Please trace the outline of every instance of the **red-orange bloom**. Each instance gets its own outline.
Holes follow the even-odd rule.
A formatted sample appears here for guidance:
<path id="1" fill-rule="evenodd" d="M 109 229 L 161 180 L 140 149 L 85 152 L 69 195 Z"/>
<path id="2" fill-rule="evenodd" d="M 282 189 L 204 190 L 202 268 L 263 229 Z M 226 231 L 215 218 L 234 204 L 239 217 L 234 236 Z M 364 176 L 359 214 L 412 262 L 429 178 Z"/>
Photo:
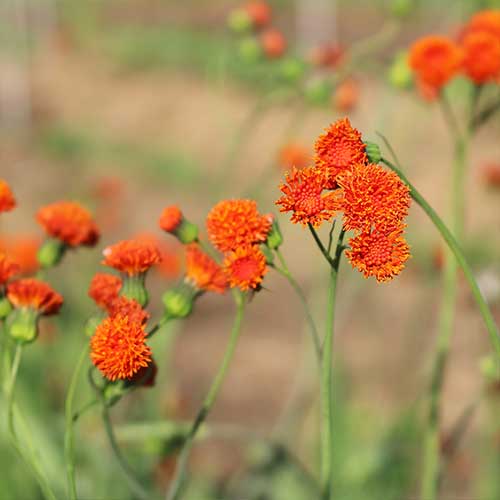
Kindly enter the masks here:
<path id="1" fill-rule="evenodd" d="M 90 341 L 91 351 L 90 356 L 93 363 L 101 372 L 103 376 L 112 381 L 119 379 L 130 379 L 142 368 L 146 367 L 151 361 L 151 349 L 145 344 L 146 334 L 144 324 L 132 320 L 126 315 L 118 314 L 104 319 L 97 327 L 95 333 Z"/>
<path id="2" fill-rule="evenodd" d="M 362 233 L 349 240 L 350 250 L 346 251 L 346 255 L 352 266 L 358 269 L 367 278 L 373 275 L 378 282 L 382 282 L 389 281 L 401 272 L 405 268 L 405 263 L 410 256 L 409 247 L 402 234 L 403 226 L 389 233 L 385 233 L 377 231 Z"/>
<path id="3" fill-rule="evenodd" d="M 271 225 L 269 219 L 258 212 L 256 202 L 252 200 L 237 200 L 224 200 L 215 205 L 209 213 L 207 217 L 206 224 L 208 235 L 214 246 L 222 252 L 230 251 L 244 245 L 264 242 L 267 238 Z"/>
<path id="4" fill-rule="evenodd" d="M 283 195 L 276 201 L 276 205 L 281 205 L 280 212 L 292 212 L 291 221 L 294 223 L 299 223 L 303 225 L 311 224 L 318 227 L 323 221 L 331 220 L 334 216 L 336 211 L 336 199 L 337 195 L 333 192 L 324 192 L 324 178 L 314 167 L 310 167 L 300 170 L 293 169 L 291 173 L 286 174 L 286 183 L 279 185 Z"/>
<path id="5" fill-rule="evenodd" d="M 332 43 L 327 43 L 314 48 L 309 58 L 312 64 L 317 65 L 315 66 L 325 67 L 333 69 L 337 67 L 344 60 L 345 56 L 345 50 L 340 46 L 336 44 Z"/>
<path id="6" fill-rule="evenodd" d="M 160 228 L 167 232 L 171 233 L 176 230 L 181 223 L 183 218 L 183 215 L 181 211 L 177 206 L 173 205 L 164 208 L 160 218 L 159 223 Z"/>
<path id="7" fill-rule="evenodd" d="M 9 258 L 6 254 L 0 251 L 0 286 L 4 286 L 6 282 L 15 275 L 19 273 L 20 269 L 19 265 L 14 261 Z"/>
<path id="8" fill-rule="evenodd" d="M 480 31 L 489 33 L 493 35 L 500 40 L 500 10 L 485 10 L 477 13 L 473 16 L 468 24 L 467 28 L 467 32 L 474 31 Z"/>
<path id="9" fill-rule="evenodd" d="M 444 36 L 427 36 L 418 40 L 411 46 L 409 54 L 409 64 L 416 74 L 419 81 L 423 84 L 438 90 L 457 74 L 462 64 L 462 52 L 458 46 L 451 40 Z"/>
<path id="10" fill-rule="evenodd" d="M 78 203 L 66 201 L 51 204 L 40 208 L 36 216 L 37 220 L 49 236 L 60 240 L 66 244 L 73 247 L 83 245 L 88 246 L 92 246 L 96 244 L 99 238 L 99 231 L 90 212 Z"/>
<path id="11" fill-rule="evenodd" d="M 117 300 L 122 284 L 122 280 L 118 277 L 114 275 L 106 273 L 96 273 L 91 281 L 88 292 L 89 297 L 93 299 L 96 304 L 100 307 L 107 309 L 116 298 Z"/>
<path id="12" fill-rule="evenodd" d="M 255 1 L 250 1 L 244 6 L 245 11 L 250 18 L 252 22 L 255 26 L 260 27 L 264 26 L 270 23 L 272 15 L 272 11 L 271 8 L 267 2 L 260 0 L 253 0 Z"/>
<path id="13" fill-rule="evenodd" d="M 41 241 L 39 237 L 28 235 L 5 235 L 0 238 L 0 250 L 6 253 L 19 267 L 19 274 L 31 274 L 37 271 L 39 267 L 37 256 L 37 254 Z"/>
<path id="14" fill-rule="evenodd" d="M 186 281 L 190 283 L 195 287 L 202 290 L 212 291 L 218 293 L 224 293 L 227 286 L 227 280 L 223 270 L 215 261 L 201 250 L 197 244 L 191 244 L 186 247 Z"/>
<path id="15" fill-rule="evenodd" d="M 351 111 L 355 108 L 358 103 L 360 94 L 360 90 L 359 85 L 355 80 L 351 79 L 347 79 L 338 85 L 336 88 L 332 99 L 334 107 L 338 110 L 342 112 L 347 112 Z"/>
<path id="16" fill-rule="evenodd" d="M 7 296 L 12 305 L 17 308 L 28 308 L 33 309 L 44 315 L 49 315 L 56 314 L 62 305 L 63 299 L 61 295 L 56 292 L 45 282 L 31 278 L 27 278 L 11 282 L 7 287 Z"/>
<path id="17" fill-rule="evenodd" d="M 344 118 L 334 123 L 327 129 L 325 134 L 320 135 L 317 140 L 315 145 L 316 155 L 316 165 L 324 174 L 327 180 L 325 187 L 329 189 L 335 189 L 337 175 L 350 168 L 353 164 L 362 163 L 367 163 L 368 159 L 365 152 L 365 145 L 361 138 L 361 133 L 356 129 L 352 127 L 348 118 Z"/>
<path id="18" fill-rule="evenodd" d="M 250 246 L 240 247 L 234 251 L 227 254 L 224 261 L 224 269 L 231 287 L 238 287 L 243 291 L 247 291 L 251 289 L 258 289 L 262 282 L 263 278 L 267 271 L 266 258 L 257 245 L 248 245 Z"/>
<path id="19" fill-rule="evenodd" d="M 294 167 L 300 169 L 307 167 L 311 163 L 312 157 L 309 149 L 302 145 L 298 143 L 289 143 L 282 148 L 279 153 L 279 162 L 284 170 L 290 170 Z"/>
<path id="20" fill-rule="evenodd" d="M 152 266 L 160 262 L 161 258 L 160 253 L 156 245 L 150 241 L 142 239 L 134 239 L 121 241 L 104 249 L 103 254 L 105 258 L 102 263 L 119 271 L 127 274 L 133 276 L 147 272 Z"/>
<path id="21" fill-rule="evenodd" d="M 337 181 L 341 189 L 341 195 L 338 199 L 338 210 L 344 213 L 343 225 L 346 230 L 370 231 L 373 227 L 383 231 L 399 226 L 408 213 L 411 199 L 409 189 L 394 172 L 385 170 L 377 164 L 355 165 L 351 171 L 346 172 L 338 177 Z"/>
<path id="22" fill-rule="evenodd" d="M 12 210 L 16 205 L 16 201 L 11 190 L 9 185 L 4 180 L 0 179 L 0 212 L 4 212 Z"/>
<path id="23" fill-rule="evenodd" d="M 260 41 L 263 51 L 267 57 L 272 58 L 278 58 L 282 56 L 285 52 L 287 47 L 287 42 L 285 37 L 282 32 L 274 28 L 270 28 L 263 32 L 260 37 Z"/>
<path id="24" fill-rule="evenodd" d="M 136 235 L 134 238 L 148 241 L 156 246 L 160 254 L 160 260 L 155 268 L 163 277 L 170 279 L 178 277 L 180 273 L 181 265 L 181 260 L 180 251 L 181 245 L 176 242 L 166 241 L 162 238 L 160 238 L 154 233 L 144 232 Z"/>
<path id="25" fill-rule="evenodd" d="M 500 164 L 488 164 L 483 167 L 482 172 L 482 177 L 485 184 L 492 188 L 500 188 Z"/>
<path id="26" fill-rule="evenodd" d="M 473 31 L 463 38 L 462 46 L 464 53 L 464 70 L 467 75 L 474 83 L 479 84 L 494 80 L 500 76 L 500 37 L 496 37 L 491 33 L 479 31 Z"/>
<path id="27" fill-rule="evenodd" d="M 136 300 L 127 298 L 120 295 L 110 302 L 106 308 L 110 316 L 122 315 L 128 317 L 131 321 L 142 324 L 146 324 L 150 316 L 148 312 L 144 310 Z"/>

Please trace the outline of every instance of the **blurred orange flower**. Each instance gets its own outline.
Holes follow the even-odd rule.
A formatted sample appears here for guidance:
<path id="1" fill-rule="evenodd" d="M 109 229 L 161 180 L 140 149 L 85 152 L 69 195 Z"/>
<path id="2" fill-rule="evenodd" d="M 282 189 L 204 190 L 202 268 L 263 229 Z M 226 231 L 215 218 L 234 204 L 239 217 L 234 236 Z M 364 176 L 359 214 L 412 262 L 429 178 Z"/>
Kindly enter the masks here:
<path id="1" fill-rule="evenodd" d="M 272 11 L 270 6 L 267 2 L 260 0 L 253 0 L 255 1 L 250 1 L 245 5 L 244 9 L 247 14 L 251 20 L 253 25 L 258 27 L 262 27 L 270 23 L 272 15 Z"/>
<path id="2" fill-rule="evenodd" d="M 107 273 L 96 273 L 90 283 L 88 294 L 98 306 L 103 308 L 108 309 L 113 301 L 118 298 L 118 295 L 122 286 L 122 280 L 117 276 Z"/>
<path id="3" fill-rule="evenodd" d="M 103 254 L 105 258 L 102 262 L 105 265 L 132 276 L 138 275 L 146 272 L 154 265 L 160 262 L 161 255 L 157 247 L 154 243 L 140 239 L 133 239 L 121 241 L 104 249 Z"/>
<path id="4" fill-rule="evenodd" d="M 285 37 L 282 32 L 275 28 L 269 28 L 260 35 L 260 42 L 264 53 L 267 57 L 272 58 L 279 58 L 285 53 L 287 46 L 287 42 Z"/>
<path id="5" fill-rule="evenodd" d="M 391 232 L 386 233 L 375 230 L 374 231 L 361 233 L 349 241 L 350 250 L 346 251 L 346 255 L 353 268 L 357 268 L 367 278 L 373 275 L 379 283 L 389 281 L 399 274 L 405 268 L 405 263 L 410 256 L 409 247 L 402 234 L 404 226 L 401 227 Z"/>
<path id="6" fill-rule="evenodd" d="M 6 282 L 14 276 L 19 273 L 20 269 L 19 265 L 14 261 L 7 256 L 4 252 L 0 251 L 0 287 L 6 284 Z"/>
<path id="7" fill-rule="evenodd" d="M 32 278 L 27 278 L 11 282 L 7 287 L 7 296 L 12 305 L 17 308 L 28 308 L 37 311 L 39 314 L 48 315 L 56 314 L 59 310 L 63 303 L 63 299 L 61 295 L 56 292 L 45 282 Z"/>
<path id="8" fill-rule="evenodd" d="M 311 153 L 308 148 L 298 143 L 289 143 L 282 148 L 279 153 L 279 161 L 282 168 L 286 170 L 290 170 L 294 167 L 298 169 L 304 168 L 310 164 L 312 159 Z"/>
<path id="9" fill-rule="evenodd" d="M 2 250 L 18 264 L 20 269 L 19 274 L 31 274 L 37 271 L 39 267 L 37 256 L 37 253 L 41 243 L 40 237 L 27 235 L 3 235 L 0 239 L 0 250 Z"/>
<path id="10" fill-rule="evenodd" d="M 145 344 L 146 334 L 144 324 L 132 320 L 126 315 L 118 314 L 104 319 L 97 327 L 95 332 L 90 341 L 91 350 L 90 355 L 93 364 L 101 371 L 102 375 L 112 381 L 132 378 L 141 368 L 145 368 L 152 361 L 150 348 Z"/>
<path id="11" fill-rule="evenodd" d="M 233 251 L 226 254 L 224 262 L 224 269 L 231 287 L 237 287 L 244 291 L 259 289 L 264 276 L 267 271 L 266 258 L 257 245 L 247 245 L 249 246 L 240 247 Z"/>
<path id="12" fill-rule="evenodd" d="M 312 64 L 317 66 L 329 68 L 333 69 L 337 67 L 343 61 L 345 57 L 345 51 L 342 47 L 337 44 L 331 43 L 327 43 L 314 48 L 309 58 Z"/>
<path id="13" fill-rule="evenodd" d="M 281 206 L 280 212 L 292 212 L 291 221 L 294 223 L 299 223 L 303 225 L 311 224 L 318 227 L 323 221 L 331 220 L 334 216 L 336 211 L 336 194 L 332 192 L 324 193 L 324 177 L 318 173 L 317 169 L 313 167 L 308 167 L 301 170 L 293 169 L 291 173 L 286 173 L 285 182 L 280 185 L 280 189 L 283 194 L 276 202 L 276 205 Z"/>
<path id="14" fill-rule="evenodd" d="M 149 242 L 155 245 L 160 253 L 160 261 L 155 266 L 155 270 L 157 270 L 161 276 L 167 279 L 173 279 L 179 276 L 181 268 L 181 255 L 180 250 L 182 247 L 174 241 L 174 243 L 168 242 L 160 238 L 155 234 L 151 232 L 144 232 L 136 235 L 133 239 L 141 239 Z"/>
<path id="15" fill-rule="evenodd" d="M 467 32 L 476 31 L 486 32 L 491 34 L 500 40 L 500 10 L 495 10 L 487 10 L 481 11 L 475 14 L 470 20 L 466 29 Z"/>
<path id="16" fill-rule="evenodd" d="M 494 80 L 500 76 L 500 37 L 496 37 L 489 32 L 474 31 L 463 37 L 462 46 L 464 53 L 464 70 L 467 75 L 474 83 L 479 84 Z"/>
<path id="17" fill-rule="evenodd" d="M 347 79 L 338 85 L 335 90 L 332 99 L 334 107 L 339 111 L 348 112 L 354 109 L 358 103 L 359 99 L 360 92 L 359 85 L 355 80 L 351 79 Z"/>
<path id="18" fill-rule="evenodd" d="M 422 37 L 411 46 L 409 54 L 409 64 L 415 73 L 419 82 L 438 91 L 452 78 L 457 74 L 461 67 L 462 63 L 462 51 L 452 40 L 444 36 L 433 36 Z"/>
<path id="19" fill-rule="evenodd" d="M 315 161 L 318 168 L 323 171 L 327 180 L 324 188 L 333 189 L 336 187 L 336 179 L 338 174 L 348 169 L 354 164 L 367 163 L 368 159 L 365 152 L 365 145 L 361 138 L 361 133 L 356 129 L 352 127 L 348 118 L 344 118 L 334 123 L 327 129 L 325 134 L 320 135 L 317 140 L 315 145 L 316 155 Z"/>
<path id="20" fill-rule="evenodd" d="M 10 187 L 7 182 L 0 178 L 0 213 L 12 210 L 16 205 L 16 201 Z"/>
<path id="21" fill-rule="evenodd" d="M 66 201 L 61 201 L 40 208 L 36 216 L 38 222 L 44 229 L 48 236 L 58 239 L 68 245 L 73 247 L 81 245 L 92 246 L 96 244 L 99 238 L 99 231 L 92 217 L 91 213 L 78 203 Z"/>
<path id="22" fill-rule="evenodd" d="M 182 221 L 183 215 L 180 209 L 176 205 L 172 205 L 164 208 L 160 218 L 159 223 L 160 228 L 167 232 L 172 233 L 178 228 Z"/>
<path id="23" fill-rule="evenodd" d="M 484 181 L 487 186 L 494 188 L 500 188 L 500 164 L 489 164 L 484 166 L 482 170 L 482 176 Z"/>
<path id="24" fill-rule="evenodd" d="M 206 224 L 208 235 L 211 241 L 216 248 L 223 252 L 229 251 L 245 245 L 264 242 L 271 228 L 271 223 L 269 219 L 258 212 L 256 202 L 252 200 L 238 199 L 232 200 L 224 200 L 215 205 L 209 213 L 206 220 Z"/>
<path id="25" fill-rule="evenodd" d="M 227 286 L 227 281 L 224 273 L 222 269 L 213 259 L 203 252 L 202 252 L 197 244 L 191 244 L 186 247 L 186 281 L 190 283 L 197 289 L 211 291 L 218 293 L 224 293 Z"/>

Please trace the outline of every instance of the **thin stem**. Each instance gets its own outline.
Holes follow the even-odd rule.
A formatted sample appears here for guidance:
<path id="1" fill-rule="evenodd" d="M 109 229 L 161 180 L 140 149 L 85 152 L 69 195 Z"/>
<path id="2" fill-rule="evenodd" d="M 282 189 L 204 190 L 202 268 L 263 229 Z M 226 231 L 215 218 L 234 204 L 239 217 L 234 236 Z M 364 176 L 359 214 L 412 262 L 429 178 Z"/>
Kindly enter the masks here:
<path id="1" fill-rule="evenodd" d="M 240 335 L 245 306 L 245 297 L 240 294 L 235 294 L 235 299 L 237 306 L 237 310 L 230 337 L 222 362 L 202 405 L 192 425 L 189 433 L 186 438 L 178 460 L 176 471 L 170 487 L 166 494 L 166 500 L 177 500 L 180 496 L 181 491 L 184 481 L 189 457 L 192 446 L 197 433 L 200 427 L 204 422 L 211 410 L 216 400 L 234 354 L 237 343 Z"/>
<path id="2" fill-rule="evenodd" d="M 77 422 L 80 417 L 90 409 L 99 404 L 99 400 L 97 399 L 93 399 L 87 403 L 81 408 L 74 413 L 72 419 L 74 423 Z"/>
<path id="3" fill-rule="evenodd" d="M 316 354 L 319 362 L 322 355 L 321 342 L 317 328 L 309 307 L 306 297 L 302 289 L 291 273 L 282 254 L 278 248 L 275 251 L 281 264 L 281 268 L 275 266 L 274 269 L 287 279 L 301 301 L 306 317 L 313 341 Z"/>
<path id="4" fill-rule="evenodd" d="M 75 476 L 74 438 L 74 424 L 78 417 L 73 416 L 73 406 L 76 387 L 80 376 L 81 370 L 87 357 L 87 349 L 83 348 L 79 357 L 71 378 L 67 393 L 65 404 L 65 437 L 64 441 L 68 494 L 70 500 L 77 500 L 77 492 Z"/>
<path id="5" fill-rule="evenodd" d="M 332 361 L 333 353 L 335 306 L 336 292 L 338 272 L 343 246 L 342 246 L 344 231 L 341 231 L 337 242 L 336 255 L 330 269 L 330 276 L 327 307 L 326 328 L 322 353 L 323 351 L 321 370 L 321 406 L 322 410 L 321 427 L 321 500 L 329 500 L 333 498 L 333 474 L 334 470 L 333 457 L 333 448 L 334 446 L 333 437 L 333 365 Z"/>
<path id="6" fill-rule="evenodd" d="M 308 227 L 317 245 L 324 257 L 326 259 L 330 266 L 333 266 L 333 261 L 330 256 L 328 251 L 323 244 L 312 224 L 308 223 Z"/>
<path id="7" fill-rule="evenodd" d="M 500 335 L 496 324 L 492 314 L 478 286 L 473 273 L 458 242 L 444 223 L 434 210 L 420 193 L 406 177 L 401 169 L 383 157 L 381 162 L 397 173 L 402 180 L 409 186 L 412 197 L 421 207 L 435 226 L 452 252 L 468 283 L 481 315 L 488 333 L 492 347 L 500 359 Z"/>
<path id="8" fill-rule="evenodd" d="M 172 319 L 172 318 L 166 315 L 164 315 L 158 322 L 158 323 L 154 325 L 148 333 L 147 335 L 149 339 L 163 327 L 168 321 Z"/>

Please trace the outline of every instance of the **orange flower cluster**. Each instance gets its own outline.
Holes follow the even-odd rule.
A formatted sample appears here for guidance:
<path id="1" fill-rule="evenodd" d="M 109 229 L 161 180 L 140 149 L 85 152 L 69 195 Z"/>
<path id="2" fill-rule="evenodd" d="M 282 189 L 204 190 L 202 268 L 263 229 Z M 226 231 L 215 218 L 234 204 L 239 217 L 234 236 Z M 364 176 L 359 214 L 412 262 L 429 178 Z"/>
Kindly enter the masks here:
<path id="1" fill-rule="evenodd" d="M 9 185 L 4 180 L 0 179 L 0 213 L 12 210 L 16 205 L 16 201 L 11 190 Z"/>
<path id="2" fill-rule="evenodd" d="M 185 280 L 197 289 L 205 291 L 212 291 L 218 293 L 223 293 L 227 287 L 227 280 L 223 269 L 210 257 L 201 250 L 197 244 L 191 244 L 186 247 L 186 276 Z"/>
<path id="3" fill-rule="evenodd" d="M 63 304 L 63 298 L 46 283 L 42 281 L 32 278 L 27 278 L 14 281 L 8 284 L 7 289 L 7 297 L 11 304 L 16 308 L 27 309 L 31 309 L 42 315 L 52 315 L 57 313 Z"/>
<path id="4" fill-rule="evenodd" d="M 409 64 L 416 76 L 418 85 L 424 96 L 430 99 L 437 97 L 441 89 L 454 77 L 461 73 L 468 77 L 472 82 L 478 85 L 498 80 L 500 76 L 500 10 L 487 10 L 478 13 L 471 18 L 468 24 L 464 27 L 458 40 L 454 40 L 445 36 L 427 36 L 418 40 L 411 46 L 409 56 Z"/>
<path id="5" fill-rule="evenodd" d="M 386 281 L 399 274 L 409 256 L 409 248 L 402 235 L 411 200 L 408 188 L 395 173 L 385 170 L 377 164 L 370 164 L 360 132 L 352 127 L 347 117 L 333 124 L 317 139 L 315 165 L 286 175 L 286 182 L 279 186 L 283 194 L 276 202 L 282 212 L 291 212 L 291 222 L 317 227 L 332 220 L 337 213 L 343 213 L 343 229 L 347 231 L 354 230 L 357 234 L 350 241 L 351 250 L 345 253 L 352 264 L 366 276 L 373 276 L 379 281 Z"/>
<path id="6" fill-rule="evenodd" d="M 89 211 L 76 202 L 61 201 L 40 208 L 36 216 L 38 222 L 44 229 L 48 236 L 59 240 L 71 247 L 82 246 L 92 246 L 96 244 L 99 238 L 99 231 Z"/>
<path id="7" fill-rule="evenodd" d="M 123 283 L 121 279 L 114 275 L 106 273 L 96 273 L 92 279 L 89 287 L 88 294 L 98 306 L 104 309 L 108 309 L 111 305 L 118 297 L 121 288 Z"/>
<path id="8" fill-rule="evenodd" d="M 19 265 L 11 259 L 4 253 L 0 251 L 0 287 L 3 287 L 7 282 L 9 280 L 14 276 L 19 273 L 20 269 Z"/>
<path id="9" fill-rule="evenodd" d="M 103 254 L 105 258 L 102 263 L 130 276 L 136 276 L 145 273 L 154 265 L 160 262 L 161 258 L 160 252 L 157 247 L 153 242 L 143 239 L 133 239 L 121 241 L 104 249 Z"/>
<path id="10" fill-rule="evenodd" d="M 227 253 L 224 262 L 224 268 L 231 287 L 238 287 L 243 291 L 254 290 L 260 287 L 264 276 L 267 272 L 267 268 L 266 259 L 264 255 L 257 245 L 250 245 L 248 246 L 239 247 L 233 251 Z"/>

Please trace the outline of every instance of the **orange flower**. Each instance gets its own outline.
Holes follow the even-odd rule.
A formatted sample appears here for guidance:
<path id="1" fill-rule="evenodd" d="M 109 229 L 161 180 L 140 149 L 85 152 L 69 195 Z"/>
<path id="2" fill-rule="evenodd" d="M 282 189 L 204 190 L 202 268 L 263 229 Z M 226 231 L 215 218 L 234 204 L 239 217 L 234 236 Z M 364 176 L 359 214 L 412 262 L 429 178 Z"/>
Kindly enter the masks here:
<path id="1" fill-rule="evenodd" d="M 224 273 L 222 269 L 213 259 L 199 249 L 197 244 L 191 244 L 186 247 L 186 280 L 194 285 L 194 287 L 203 290 L 212 291 L 218 293 L 224 293 L 227 286 L 227 281 Z"/>
<path id="2" fill-rule="evenodd" d="M 373 275 L 378 282 L 382 282 L 389 281 L 403 270 L 406 262 L 410 256 L 409 247 L 402 234 L 403 226 L 387 234 L 376 230 L 371 232 L 362 233 L 349 240 L 350 250 L 346 251 L 346 255 L 352 266 L 356 268 L 365 275 L 365 279 Z"/>
<path id="3" fill-rule="evenodd" d="M 106 273 L 96 273 L 91 281 L 88 292 L 89 297 L 93 299 L 96 304 L 100 307 L 107 309 L 116 298 L 117 300 L 122 284 L 122 280 L 118 277 L 114 275 Z"/>
<path id="4" fill-rule="evenodd" d="M 336 109 L 343 112 L 348 112 L 355 108 L 359 100 L 360 90 L 359 85 L 356 81 L 352 79 L 348 79 L 339 84 L 336 88 L 333 97 L 333 104 Z"/>
<path id="5" fill-rule="evenodd" d="M 261 34 L 260 38 L 260 42 L 263 50 L 267 57 L 272 58 L 278 58 L 282 56 L 286 50 L 287 46 L 287 42 L 282 32 L 274 28 L 270 28 Z"/>
<path id="6" fill-rule="evenodd" d="M 345 50 L 340 46 L 336 44 L 332 43 L 329 43 L 316 47 L 312 52 L 309 58 L 312 64 L 317 66 L 329 68 L 334 69 L 344 60 L 345 56 Z"/>
<path id="7" fill-rule="evenodd" d="M 293 169 L 291 173 L 286 174 L 286 183 L 279 185 L 283 195 L 276 201 L 276 205 L 281 205 L 280 212 L 293 212 L 290 220 L 294 223 L 299 223 L 303 225 L 311 224 L 316 227 L 320 225 L 323 221 L 331 220 L 334 216 L 336 211 L 336 194 L 332 192 L 324 193 L 324 177 L 318 173 L 314 167 L 310 167 L 300 170 Z"/>
<path id="8" fill-rule="evenodd" d="M 243 291 L 247 291 L 251 289 L 259 289 L 264 276 L 267 271 L 266 258 L 257 245 L 249 245 L 244 247 L 240 247 L 226 255 L 224 262 L 224 269 L 228 278 L 231 287 L 238 287 Z"/>
<path id="9" fill-rule="evenodd" d="M 481 84 L 496 79 L 500 74 L 500 37 L 496 37 L 489 32 L 474 31 L 465 36 L 462 43 L 462 47 L 464 51 L 464 70 L 468 77 L 476 84 Z"/>
<path id="10" fill-rule="evenodd" d="M 375 164 L 363 165 L 354 165 L 352 170 L 344 173 L 336 179 L 341 189 L 341 195 L 338 199 L 338 210 L 344 213 L 343 225 L 346 230 L 368 231 L 373 227 L 383 231 L 399 226 L 403 219 L 407 216 L 411 200 L 408 187 L 401 180 L 397 174 L 391 171 L 387 171 Z"/>
<path id="11" fill-rule="evenodd" d="M 134 239 L 121 241 L 111 246 L 106 247 L 103 252 L 105 259 L 101 262 L 105 265 L 132 276 L 138 275 L 146 272 L 154 265 L 160 262 L 161 257 L 157 246 L 152 242 L 141 239 Z"/>
<path id="12" fill-rule="evenodd" d="M 16 201 L 11 190 L 9 185 L 4 180 L 0 179 L 0 213 L 12 210 L 16 205 Z"/>
<path id="13" fill-rule="evenodd" d="M 155 245 L 160 253 L 160 260 L 155 268 L 162 276 L 168 279 L 172 279 L 178 277 L 181 269 L 180 246 L 178 243 L 173 244 L 164 240 L 159 238 L 156 234 L 148 232 L 138 233 L 134 238 L 137 239 L 141 239 L 149 242 Z"/>
<path id="14" fill-rule="evenodd" d="M 428 36 L 420 39 L 415 42 L 410 49 L 409 58 L 409 64 L 416 74 L 419 81 L 425 85 L 438 90 L 457 74 L 462 64 L 462 53 L 460 49 L 453 41 L 446 37 L 442 36 Z"/>
<path id="15" fill-rule="evenodd" d="M 496 188 L 500 188 L 500 164 L 488 164 L 484 166 L 482 172 L 482 176 L 484 181 L 489 187 Z"/>
<path id="16" fill-rule="evenodd" d="M 279 156 L 279 161 L 282 168 L 286 170 L 290 170 L 294 167 L 298 169 L 304 168 L 310 164 L 312 158 L 309 149 L 302 145 L 298 143 L 289 143 L 283 147 L 280 151 Z"/>
<path id="17" fill-rule="evenodd" d="M 477 13 L 472 17 L 467 27 L 467 32 L 474 31 L 480 31 L 489 33 L 493 35 L 500 40 L 500 10 L 485 10 Z"/>
<path id="18" fill-rule="evenodd" d="M 19 273 L 20 269 L 19 265 L 8 257 L 6 254 L 0 251 L 0 287 L 4 285 L 11 278 L 18 273 Z"/>
<path id="19" fill-rule="evenodd" d="M 95 333 L 90 341 L 91 351 L 90 356 L 93 363 L 101 372 L 103 376 L 112 381 L 119 379 L 130 379 L 142 368 L 146 367 L 151 361 L 151 351 L 145 342 L 146 336 L 145 327 L 142 323 L 134 321 L 125 315 L 119 314 L 105 319 L 97 326 Z"/>
<path id="20" fill-rule="evenodd" d="M 94 221 L 90 212 L 76 202 L 63 201 L 51 204 L 40 208 L 36 216 L 37 220 L 49 236 L 60 240 L 66 244 L 73 247 L 81 245 L 92 246 L 96 244 L 99 238 L 99 231 Z"/>
<path id="21" fill-rule="evenodd" d="M 59 310 L 63 302 L 63 298 L 46 283 L 37 279 L 29 278 L 12 281 L 7 287 L 7 296 L 12 305 L 17 308 L 28 308 L 36 310 L 39 314 L 48 315 L 56 314 Z"/>
<path id="22" fill-rule="evenodd" d="M 336 178 L 338 174 L 348 169 L 355 163 L 367 163 L 368 161 L 365 151 L 365 145 L 361 138 L 361 133 L 356 129 L 352 127 L 348 118 L 344 118 L 336 122 L 326 129 L 326 133 L 319 136 L 315 144 L 316 156 L 316 164 L 318 168 L 326 174 L 327 182 L 324 186 L 328 189 L 334 189 L 336 186 Z"/>
<path id="23" fill-rule="evenodd" d="M 267 2 L 259 0 L 255 0 L 247 3 L 244 9 L 247 14 L 255 26 L 260 27 L 264 26 L 270 23 L 272 15 L 271 8 Z"/>
<path id="24" fill-rule="evenodd" d="M 264 242 L 271 228 L 271 223 L 267 217 L 262 215 L 258 212 L 256 202 L 252 200 L 246 200 L 237 199 L 233 200 L 224 200 L 215 205 L 207 216 L 206 225 L 209 237 L 215 247 L 223 252 L 234 250 L 240 246 L 251 244 Z"/>
<path id="25" fill-rule="evenodd" d="M 160 218 L 159 223 L 160 228 L 169 233 L 174 232 L 178 228 L 182 221 L 183 215 L 181 211 L 177 206 L 173 205 L 164 208 Z"/>
<path id="26" fill-rule="evenodd" d="M 148 312 L 144 310 L 136 300 L 127 298 L 122 296 L 119 296 L 110 301 L 106 308 L 110 316 L 114 316 L 119 315 L 128 317 L 133 322 L 142 324 L 146 324 L 150 316 Z"/>
<path id="27" fill-rule="evenodd" d="M 19 267 L 19 274 L 31 274 L 37 271 L 39 267 L 37 256 L 37 253 L 41 242 L 39 237 L 28 235 L 8 235 L 10 236 L 5 236 L 0 239 L 0 250 L 4 251 Z"/>

